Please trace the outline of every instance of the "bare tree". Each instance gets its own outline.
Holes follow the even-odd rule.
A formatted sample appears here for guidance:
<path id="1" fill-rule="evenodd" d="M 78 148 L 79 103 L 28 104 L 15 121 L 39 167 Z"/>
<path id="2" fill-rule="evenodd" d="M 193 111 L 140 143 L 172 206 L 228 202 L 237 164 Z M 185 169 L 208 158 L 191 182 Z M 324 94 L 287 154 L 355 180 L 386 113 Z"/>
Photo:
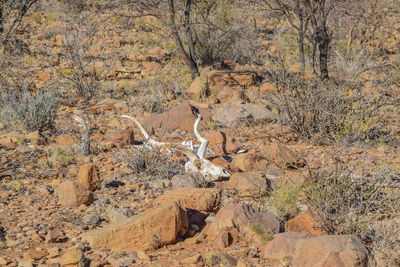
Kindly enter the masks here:
<path id="1" fill-rule="evenodd" d="M 305 66 L 304 47 L 304 41 L 308 40 L 313 48 L 312 61 L 312 65 L 314 68 L 316 64 L 315 59 L 318 54 L 319 75 L 322 80 L 329 79 L 329 71 L 328 67 L 330 46 L 332 35 L 332 29 L 330 26 L 329 22 L 338 6 L 347 0 L 261 0 L 261 3 L 266 6 L 269 10 L 284 16 L 292 27 L 298 32 L 298 43 L 300 54 L 301 72 L 303 71 Z"/>
<path id="2" fill-rule="evenodd" d="M 298 37 L 297 39 L 299 51 L 299 60 L 301 65 L 300 68 L 300 72 L 303 73 L 305 68 L 305 62 L 304 43 L 305 35 L 307 31 L 309 23 L 309 16 L 307 16 L 305 8 L 301 1 L 297 0 L 291 0 L 287 1 L 283 0 L 262 0 L 261 3 L 267 7 L 271 11 L 279 14 L 284 16 L 291 26 L 291 27 L 297 31 Z"/>
<path id="3" fill-rule="evenodd" d="M 171 36 L 175 43 L 183 60 L 193 75 L 195 77 L 199 76 L 198 66 L 196 62 L 196 54 L 193 41 L 192 18 L 193 5 L 195 4 L 196 0 L 184 0 L 180 1 L 172 0 L 115 0 L 112 6 L 115 8 L 116 4 L 120 6 L 125 6 L 126 8 L 120 11 L 119 14 L 131 18 L 150 17 L 154 17 L 163 24 L 167 26 L 170 31 Z"/>
<path id="4" fill-rule="evenodd" d="M 39 0 L 0 0 L 0 47 L 4 47 L 8 43 L 15 33 L 15 32 L 20 25 L 22 21 L 22 19 L 26 14 L 33 4 Z"/>

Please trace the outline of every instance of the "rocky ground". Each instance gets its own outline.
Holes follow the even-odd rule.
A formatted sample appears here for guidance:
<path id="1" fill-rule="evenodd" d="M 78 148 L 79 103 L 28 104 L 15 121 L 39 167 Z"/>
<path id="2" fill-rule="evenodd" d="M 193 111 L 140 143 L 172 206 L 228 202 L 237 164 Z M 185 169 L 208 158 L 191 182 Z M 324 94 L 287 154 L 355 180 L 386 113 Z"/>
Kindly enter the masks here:
<path id="1" fill-rule="evenodd" d="M 102 44 L 109 44 L 108 49 L 93 47 L 87 52 L 92 55 L 117 51 L 118 58 L 102 82 L 102 89 L 87 103 L 67 90 L 57 92 L 62 100 L 57 114 L 55 131 L 29 132 L 10 129 L 0 122 L 0 266 L 272 266 L 373 266 L 372 261 L 378 266 L 395 266 L 384 256 L 372 259 L 370 247 L 354 235 L 339 234 L 327 228 L 319 214 L 315 213 L 303 191 L 316 179 L 325 179 L 335 171 L 343 171 L 354 168 L 355 175 L 363 175 L 357 170 L 387 167 L 398 171 L 400 164 L 397 142 L 368 145 L 316 144 L 299 136 L 288 127 L 279 123 L 278 113 L 271 101 L 277 89 L 274 84 L 263 80 L 263 69 L 226 62 L 228 69 L 208 67 L 202 69 L 200 76 L 190 83 L 190 76 L 172 57 L 157 37 L 146 39 L 138 29 L 129 29 L 129 34 L 121 33 L 102 37 Z M 231 177 L 208 182 L 198 173 L 185 172 L 184 164 L 189 160 L 181 150 L 169 152 L 161 148 L 144 148 L 145 139 L 135 124 L 120 117 L 125 114 L 137 118 L 156 141 L 176 143 L 191 141 L 196 145 L 201 145 L 192 130 L 198 112 L 203 117 L 199 127 L 200 134 L 209 141 L 210 152 L 205 158 L 230 172 Z M 29 46 L 35 52 L 42 45 L 51 43 L 50 56 L 61 52 L 63 35 L 57 31 L 60 26 L 50 13 L 38 12 L 32 15 L 36 18 L 28 27 L 36 44 Z M 62 63 L 49 62 L 34 71 L 33 91 L 60 78 Z M 85 118 L 90 134 L 90 150 L 87 156 L 81 153 L 84 133 L 75 120 L 76 116 Z M 385 111 L 385 118 L 391 122 L 394 138 L 399 137 L 400 113 L 396 108 Z M 385 95 L 393 100 L 400 96 L 399 88 L 393 88 Z M 398 215 L 391 218 L 375 218 L 377 222 L 392 218 L 395 231 L 400 225 Z M 145 85 L 141 80 L 160 90 L 140 93 Z M 93 67 L 104 68 L 104 63 L 95 61 Z M 175 83 L 182 83 L 182 92 L 175 88 Z M 393 53 L 399 50 L 395 43 L 391 48 Z"/>
<path id="2" fill-rule="evenodd" d="M 310 170 L 328 168 L 333 163 L 333 155 L 339 155 L 348 164 L 362 157 L 366 166 L 383 159 L 394 164 L 399 164 L 398 154 L 353 148 L 318 147 L 292 141 L 290 130 L 271 122 L 270 112 L 257 105 L 234 103 L 216 110 L 214 114 L 198 105 L 200 111 L 209 112 L 209 117 L 224 118 L 225 112 L 229 110 L 229 123 L 241 125 L 242 116 L 255 111 L 251 117 L 260 119 L 263 123 L 250 127 L 229 128 L 211 131 L 206 122 L 199 130 L 210 142 L 210 147 L 217 154 L 210 159 L 217 164 L 224 166 L 232 172 L 231 178 L 206 184 L 178 168 L 186 158 L 181 154 L 166 154 L 169 160 L 178 162 L 174 170 L 163 177 L 152 177 L 136 173 L 126 164 L 130 159 L 120 155 L 121 151 L 130 149 L 144 139 L 139 130 L 130 122 L 120 119 L 120 114 L 131 114 L 123 102 L 109 100 L 93 107 L 98 128 L 108 128 L 92 134 L 92 146 L 96 148 L 95 155 L 75 157 L 69 153 L 80 146 L 76 136 L 68 134 L 52 137 L 40 136 L 34 132 L 21 137 L 9 135 L 1 139 L 1 201 L 0 212 L 3 245 L 0 263 L 7 266 L 58 265 L 78 266 L 148 266 L 273 266 L 290 264 L 295 266 L 365 266 L 368 258 L 366 249 L 355 236 L 331 236 L 322 229 L 316 217 L 303 205 L 292 211 L 293 217 L 283 225 L 266 207 L 265 198 L 280 181 L 288 179 L 297 184 L 304 183 Z M 152 124 L 159 141 L 196 140 L 191 130 L 195 117 L 191 110 L 197 103 L 183 102 L 165 113 L 143 120 L 147 127 Z M 71 119 L 75 109 L 66 109 L 59 114 L 59 120 Z M 247 112 L 231 112 L 245 108 Z"/>

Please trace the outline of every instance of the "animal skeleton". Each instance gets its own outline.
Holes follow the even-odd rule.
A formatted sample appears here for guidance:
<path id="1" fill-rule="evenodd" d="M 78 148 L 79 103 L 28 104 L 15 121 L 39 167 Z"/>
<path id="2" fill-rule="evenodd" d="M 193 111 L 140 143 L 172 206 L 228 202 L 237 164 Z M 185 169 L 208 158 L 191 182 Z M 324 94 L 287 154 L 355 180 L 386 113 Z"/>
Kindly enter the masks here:
<path id="1" fill-rule="evenodd" d="M 147 132 L 137 119 L 133 117 L 126 115 L 121 115 L 122 118 L 128 119 L 134 122 L 138 127 L 141 131 L 145 139 L 144 145 L 149 148 L 156 147 L 160 147 L 169 149 L 169 151 L 174 150 L 179 150 L 183 152 L 189 159 L 189 161 L 185 163 L 185 172 L 198 172 L 202 174 L 207 182 L 215 181 L 221 178 L 227 178 L 232 175 L 224 168 L 216 165 L 204 158 L 205 154 L 206 154 L 209 141 L 200 135 L 197 128 L 202 117 L 199 113 L 194 125 L 194 132 L 196 137 L 201 143 L 201 145 L 197 147 L 193 146 L 191 142 L 183 142 L 180 144 L 164 142 L 159 142 L 151 138 Z"/>

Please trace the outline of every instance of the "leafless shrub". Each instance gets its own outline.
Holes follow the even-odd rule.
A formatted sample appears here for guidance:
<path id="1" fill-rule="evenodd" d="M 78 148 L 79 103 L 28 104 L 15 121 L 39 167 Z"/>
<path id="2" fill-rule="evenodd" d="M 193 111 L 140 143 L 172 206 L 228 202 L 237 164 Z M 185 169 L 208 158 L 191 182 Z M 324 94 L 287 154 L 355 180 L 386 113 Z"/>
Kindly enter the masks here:
<path id="1" fill-rule="evenodd" d="M 77 94 L 85 100 L 91 99 L 101 88 L 101 83 L 107 76 L 115 62 L 114 53 L 107 49 L 112 39 L 109 35 L 111 31 L 108 27 L 108 18 L 104 17 L 97 13 L 83 12 L 75 14 L 68 13 L 64 18 L 66 26 L 63 31 L 64 38 L 63 43 L 63 51 L 58 54 L 61 63 L 59 71 L 60 75 L 75 89 Z"/>
<path id="2" fill-rule="evenodd" d="M 249 10 L 242 8 L 235 9 L 235 5 L 230 3 L 231 8 L 226 8 L 227 3 L 223 1 L 216 1 L 213 7 L 205 15 L 205 12 L 198 12 L 203 16 L 197 16 L 198 23 L 194 29 L 196 54 L 198 59 L 202 65 L 211 65 L 228 60 L 243 65 L 248 64 L 263 65 L 265 61 L 266 56 L 264 52 L 266 48 L 262 43 L 255 28 L 251 23 L 254 22 L 247 19 L 253 16 L 248 14 Z"/>
<path id="3" fill-rule="evenodd" d="M 41 132 L 45 130 L 52 129 L 54 126 L 54 121 L 56 117 L 59 104 L 57 97 L 53 93 L 39 91 L 36 96 L 27 92 L 23 92 L 17 95 L 16 93 L 8 91 L 9 92 L 3 92 L 0 98 L 0 114 L 3 122 L 9 127 L 20 125 L 27 131 L 37 131 Z"/>
<path id="4" fill-rule="evenodd" d="M 138 148 L 136 147 L 132 147 L 127 149 L 122 150 L 118 153 L 116 157 L 119 161 L 123 162 L 130 168 L 134 171 L 136 175 L 148 177 L 152 180 L 160 179 L 165 178 L 171 179 L 175 175 L 184 173 L 184 168 L 183 164 L 176 160 L 173 160 L 168 156 L 164 154 L 158 149 L 142 147 Z"/>
<path id="5" fill-rule="evenodd" d="M 378 92 L 366 91 L 365 83 L 359 79 L 360 75 L 365 72 L 364 66 L 351 68 L 354 72 L 354 76 L 342 74 L 338 76 L 336 81 L 322 81 L 318 78 L 305 80 L 301 75 L 287 71 L 282 61 L 275 61 L 279 67 L 270 71 L 271 77 L 277 89 L 272 100 L 278 111 L 281 123 L 287 125 L 302 138 L 311 139 L 317 143 L 330 143 L 337 142 L 346 144 L 351 143 L 389 142 L 393 140 L 388 123 L 382 116 L 382 107 L 394 105 L 385 95 L 384 91 Z"/>
<path id="6" fill-rule="evenodd" d="M 186 99 L 185 87 L 184 82 L 169 76 L 158 74 L 157 73 L 149 77 L 137 80 L 131 89 L 130 96 L 128 100 L 129 104 L 134 107 L 139 108 L 141 112 L 161 113 L 167 110 L 168 106 L 168 101 L 173 100 L 182 99 Z"/>
<path id="7" fill-rule="evenodd" d="M 393 263 L 399 264 L 400 258 L 398 252 L 393 244 L 398 244 L 398 235 L 389 236 L 388 233 L 395 233 L 397 229 L 393 229 L 393 222 L 400 220 L 400 204 L 398 200 L 400 193 L 400 174 L 399 170 L 388 166 L 378 166 L 370 169 L 362 169 L 352 168 L 342 171 L 338 168 L 332 173 L 326 177 L 320 177 L 311 183 L 305 190 L 305 192 L 312 210 L 320 215 L 324 227 L 329 233 L 336 234 L 352 234 L 358 236 L 371 251 L 383 253 L 388 256 Z"/>

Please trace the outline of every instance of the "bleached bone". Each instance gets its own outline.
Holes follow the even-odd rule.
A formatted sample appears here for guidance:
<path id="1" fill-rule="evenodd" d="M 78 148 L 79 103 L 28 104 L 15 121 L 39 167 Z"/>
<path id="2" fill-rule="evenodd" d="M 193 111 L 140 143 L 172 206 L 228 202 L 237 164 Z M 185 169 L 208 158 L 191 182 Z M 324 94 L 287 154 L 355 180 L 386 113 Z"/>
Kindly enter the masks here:
<path id="1" fill-rule="evenodd" d="M 185 172 L 200 172 L 204 177 L 207 182 L 215 181 L 221 178 L 226 178 L 232 175 L 224 168 L 220 166 L 214 164 L 208 160 L 204 158 L 207 148 L 209 141 L 201 136 L 198 131 L 198 125 L 202 118 L 202 117 L 199 113 L 194 125 L 194 132 L 196 137 L 201 144 L 196 151 L 195 147 L 193 146 L 191 142 L 182 142 L 182 144 L 171 143 L 163 142 L 158 142 L 151 138 L 147 132 L 139 122 L 139 121 L 132 117 L 128 115 L 122 115 L 121 117 L 128 119 L 134 122 L 138 127 L 141 131 L 145 139 L 145 145 L 152 147 L 164 147 L 170 149 L 175 149 L 183 152 L 189 159 L 189 161 L 185 163 Z"/>

